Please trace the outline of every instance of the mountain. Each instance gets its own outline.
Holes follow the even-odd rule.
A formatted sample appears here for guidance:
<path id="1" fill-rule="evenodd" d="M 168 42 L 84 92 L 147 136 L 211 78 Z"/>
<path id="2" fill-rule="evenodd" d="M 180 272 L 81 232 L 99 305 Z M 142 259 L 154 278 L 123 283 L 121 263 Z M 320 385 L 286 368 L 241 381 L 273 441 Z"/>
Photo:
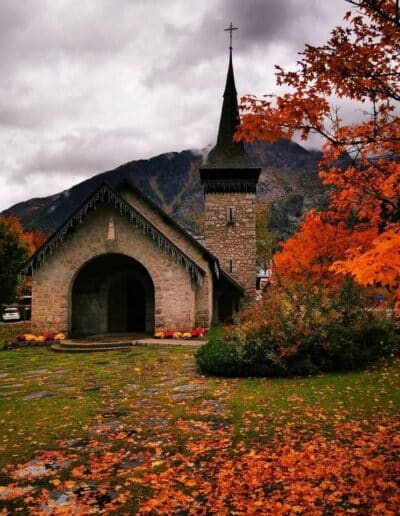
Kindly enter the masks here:
<path id="1" fill-rule="evenodd" d="M 125 180 L 131 181 L 146 195 L 185 226 L 194 231 L 199 231 L 198 222 L 204 209 L 204 203 L 198 170 L 203 158 L 200 152 L 186 150 L 181 152 L 173 152 L 160 155 L 147 160 L 140 160 L 129 162 L 109 171 L 98 174 L 76 185 L 70 189 L 51 196 L 31 199 L 17 204 L 4 211 L 3 215 L 14 215 L 18 217 L 26 230 L 39 229 L 51 234 L 99 185 L 106 181 L 113 187 Z M 274 144 L 259 142 L 246 146 L 246 153 L 251 163 L 262 168 L 258 192 L 258 200 L 272 204 L 272 215 L 270 226 L 280 239 L 285 239 L 296 230 L 305 212 L 323 198 L 323 189 L 316 173 L 318 162 L 323 154 L 317 151 L 310 151 L 295 143 L 287 140 L 281 140 Z"/>

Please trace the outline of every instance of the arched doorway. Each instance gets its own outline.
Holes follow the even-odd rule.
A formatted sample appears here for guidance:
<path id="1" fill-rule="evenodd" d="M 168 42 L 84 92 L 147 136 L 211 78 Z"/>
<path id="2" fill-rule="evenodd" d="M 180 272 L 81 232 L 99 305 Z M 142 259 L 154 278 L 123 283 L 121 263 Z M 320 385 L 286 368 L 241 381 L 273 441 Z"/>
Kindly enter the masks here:
<path id="1" fill-rule="evenodd" d="M 99 256 L 84 264 L 78 273 L 73 283 L 71 297 L 71 309 L 70 316 L 72 336 L 80 336 L 109 333 L 154 332 L 154 285 L 148 272 L 139 262 L 125 255 L 111 253 Z"/>

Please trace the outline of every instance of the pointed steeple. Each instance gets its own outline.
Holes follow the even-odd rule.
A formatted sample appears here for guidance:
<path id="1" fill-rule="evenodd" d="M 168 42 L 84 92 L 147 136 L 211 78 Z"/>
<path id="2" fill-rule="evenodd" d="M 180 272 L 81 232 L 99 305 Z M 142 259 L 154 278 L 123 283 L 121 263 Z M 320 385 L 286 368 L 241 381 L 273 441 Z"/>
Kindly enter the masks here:
<path id="1" fill-rule="evenodd" d="M 233 139 L 237 127 L 240 122 L 237 97 L 232 60 L 232 47 L 229 48 L 229 62 L 225 88 L 223 96 L 223 101 L 216 147 L 210 153 L 207 165 L 213 167 L 237 167 L 250 166 L 245 154 L 243 142 L 234 142 Z"/>
<path id="2" fill-rule="evenodd" d="M 216 145 L 210 152 L 206 163 L 200 167 L 200 178 L 203 185 L 205 194 L 213 192 L 255 192 L 261 169 L 250 164 L 246 156 L 243 141 L 237 142 L 233 140 L 236 129 L 240 122 L 237 97 L 232 60 L 232 31 L 238 28 L 231 26 L 225 30 L 230 32 L 229 62 L 225 88 L 223 96 L 223 102 Z"/>

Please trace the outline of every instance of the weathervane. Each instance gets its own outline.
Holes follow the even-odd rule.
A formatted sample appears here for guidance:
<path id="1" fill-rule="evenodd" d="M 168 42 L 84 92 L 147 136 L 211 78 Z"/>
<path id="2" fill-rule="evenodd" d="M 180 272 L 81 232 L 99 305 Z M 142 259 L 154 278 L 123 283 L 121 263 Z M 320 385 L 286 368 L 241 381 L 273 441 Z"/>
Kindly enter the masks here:
<path id="1" fill-rule="evenodd" d="M 233 27 L 232 21 L 229 27 L 223 30 L 230 32 L 230 45 L 229 49 L 232 50 L 232 33 L 234 30 L 238 30 L 238 27 Z"/>

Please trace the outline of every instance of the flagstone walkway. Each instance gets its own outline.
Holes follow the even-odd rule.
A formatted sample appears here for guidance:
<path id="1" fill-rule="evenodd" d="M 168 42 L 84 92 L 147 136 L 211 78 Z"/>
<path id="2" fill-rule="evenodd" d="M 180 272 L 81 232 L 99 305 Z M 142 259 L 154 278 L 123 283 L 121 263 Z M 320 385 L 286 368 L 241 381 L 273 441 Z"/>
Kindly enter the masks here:
<path id="1" fill-rule="evenodd" d="M 386 367 L 343 375 L 299 379 L 224 379 L 203 376 L 196 368 L 193 343 L 173 345 L 158 341 L 135 346 L 128 350 L 86 354 L 54 353 L 43 347 L 0 352 L 0 514 L 230 514 L 259 514 L 259 507 L 267 507 L 270 514 L 298 512 L 319 514 L 321 507 L 328 507 L 326 513 L 355 512 L 362 506 L 365 513 L 376 513 L 374 506 L 393 512 L 400 495 L 393 478 L 393 461 L 399 441 L 400 362 L 396 361 Z"/>

